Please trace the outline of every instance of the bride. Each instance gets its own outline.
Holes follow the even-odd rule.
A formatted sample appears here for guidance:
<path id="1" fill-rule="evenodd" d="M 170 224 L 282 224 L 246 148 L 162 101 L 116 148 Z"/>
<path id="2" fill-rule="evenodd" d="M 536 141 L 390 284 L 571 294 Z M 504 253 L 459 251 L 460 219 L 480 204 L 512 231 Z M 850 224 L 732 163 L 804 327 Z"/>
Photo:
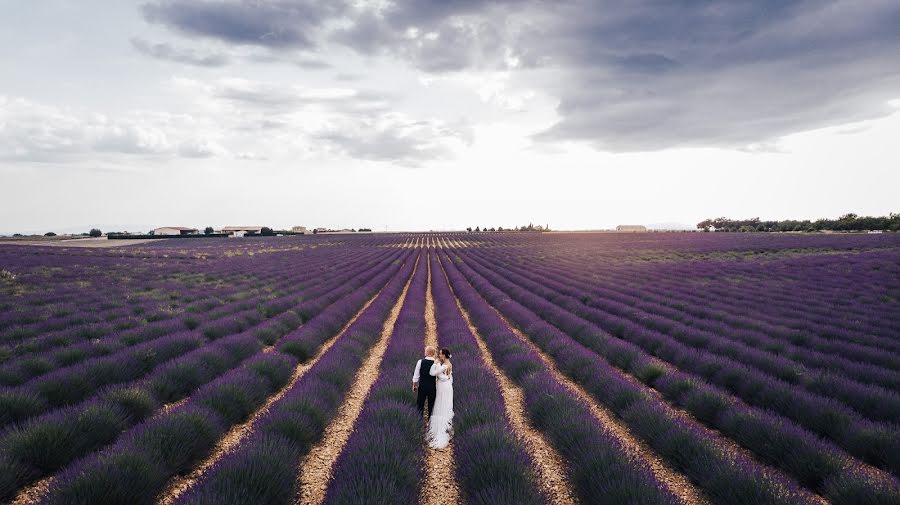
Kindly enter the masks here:
<path id="1" fill-rule="evenodd" d="M 428 434 L 429 446 L 435 449 L 442 449 L 448 446 L 452 433 L 453 403 L 453 388 L 451 353 L 447 348 L 442 348 L 438 355 L 438 361 L 431 366 L 429 374 L 437 378 L 435 405 L 430 417 Z"/>

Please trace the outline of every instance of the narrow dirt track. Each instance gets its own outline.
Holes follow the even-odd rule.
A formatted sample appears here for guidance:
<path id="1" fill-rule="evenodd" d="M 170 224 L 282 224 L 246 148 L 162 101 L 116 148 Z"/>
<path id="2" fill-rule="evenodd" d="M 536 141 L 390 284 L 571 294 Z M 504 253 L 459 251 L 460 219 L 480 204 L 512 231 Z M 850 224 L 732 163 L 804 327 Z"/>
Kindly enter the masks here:
<path id="1" fill-rule="evenodd" d="M 187 490 L 191 488 L 212 466 L 251 434 L 257 421 L 268 412 L 272 405 L 283 397 L 309 369 L 313 367 L 334 344 L 381 293 L 383 288 L 364 304 L 364 305 L 341 329 L 337 334 L 323 344 L 313 359 L 296 367 L 288 383 L 275 394 L 245 422 L 232 428 L 217 444 L 210 455 L 191 472 L 187 475 L 175 477 L 157 499 L 158 505 L 170 505 Z"/>
<path id="2" fill-rule="evenodd" d="M 452 443 L 444 450 L 433 450 L 425 444 L 426 463 L 425 472 L 425 480 L 420 501 L 424 505 L 445 505 L 459 503 L 459 492 L 455 477 L 453 447 Z M 432 271 L 428 260 L 428 276 L 426 294 L 425 317 L 426 329 L 425 344 L 438 348 L 439 343 L 432 290 Z"/>
<path id="3" fill-rule="evenodd" d="M 516 436 L 522 443 L 535 463 L 541 486 L 554 505 L 568 505 L 576 503 L 570 491 L 563 459 L 541 433 L 531 427 L 527 420 L 524 404 L 524 398 L 522 390 L 506 377 L 497 366 L 482 337 L 473 324 L 469 315 L 450 286 L 455 302 L 476 342 L 486 365 L 495 377 L 501 388 L 506 414 Z M 443 276 L 446 274 L 441 263 Z"/>
<path id="4" fill-rule="evenodd" d="M 37 504 L 47 492 L 55 477 L 51 476 L 35 482 L 21 490 L 17 495 L 9 504 L 12 505 L 30 505 Z"/>
<path id="5" fill-rule="evenodd" d="M 324 432 L 323 437 L 310 451 L 302 462 L 299 477 L 299 495 L 296 502 L 305 505 L 321 504 L 325 498 L 335 462 L 342 451 L 353 431 L 357 419 L 361 412 L 370 389 L 379 376 L 381 363 L 416 269 L 420 267 L 422 259 L 420 255 L 417 262 L 398 299 L 384 323 L 379 340 L 369 352 L 356 376 L 344 403 Z"/>
<path id="6" fill-rule="evenodd" d="M 645 461 L 656 478 L 686 505 L 709 505 L 710 503 L 700 490 L 685 476 L 671 468 L 655 452 L 636 436 L 610 411 L 596 402 L 584 389 L 561 372 L 550 357 L 528 339 L 524 334 L 495 307 L 485 300 L 492 309 L 511 330 L 522 343 L 535 351 L 554 378 L 565 387 L 583 403 L 602 427 L 614 435 L 629 454 L 638 461 Z"/>

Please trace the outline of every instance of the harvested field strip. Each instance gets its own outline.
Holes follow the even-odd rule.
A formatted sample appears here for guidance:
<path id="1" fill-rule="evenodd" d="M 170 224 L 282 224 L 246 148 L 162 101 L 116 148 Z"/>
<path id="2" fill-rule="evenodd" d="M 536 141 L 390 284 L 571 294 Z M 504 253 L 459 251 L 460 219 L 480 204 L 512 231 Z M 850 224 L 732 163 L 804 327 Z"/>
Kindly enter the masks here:
<path id="1" fill-rule="evenodd" d="M 561 456 L 539 431 L 535 430 L 528 422 L 522 390 L 501 372 L 494 361 L 489 350 L 472 322 L 468 313 L 464 308 L 446 279 L 446 274 L 441 263 L 441 273 L 453 297 L 455 304 L 469 331 L 477 345 L 482 359 L 501 389 L 506 416 L 516 436 L 529 453 L 536 467 L 541 488 L 553 505 L 567 505 L 575 503 L 567 477 L 565 464 Z"/>

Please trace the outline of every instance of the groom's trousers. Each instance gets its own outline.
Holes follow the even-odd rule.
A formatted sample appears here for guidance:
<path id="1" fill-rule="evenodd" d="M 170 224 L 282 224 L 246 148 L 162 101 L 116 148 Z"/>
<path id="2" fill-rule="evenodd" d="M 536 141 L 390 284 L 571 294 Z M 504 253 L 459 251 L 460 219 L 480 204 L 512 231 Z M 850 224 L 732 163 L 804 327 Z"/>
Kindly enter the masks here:
<path id="1" fill-rule="evenodd" d="M 421 416 L 424 412 L 424 408 L 426 400 L 428 401 L 429 417 L 432 413 L 436 399 L 436 388 L 424 388 L 420 387 L 417 396 L 417 406 Z"/>

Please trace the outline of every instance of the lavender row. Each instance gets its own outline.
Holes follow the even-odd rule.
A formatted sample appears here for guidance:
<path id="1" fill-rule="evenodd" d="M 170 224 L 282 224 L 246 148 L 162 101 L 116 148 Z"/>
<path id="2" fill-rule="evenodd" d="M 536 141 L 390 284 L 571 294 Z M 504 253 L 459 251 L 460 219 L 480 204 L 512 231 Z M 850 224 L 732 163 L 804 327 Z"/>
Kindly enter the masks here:
<path id="1" fill-rule="evenodd" d="M 876 337 L 869 335 L 855 336 L 842 328 L 830 328 L 827 321 L 830 316 L 804 311 L 797 311 L 788 317 L 771 315 L 775 307 L 783 308 L 784 301 L 775 300 L 779 295 L 777 291 L 769 289 L 763 298 L 750 303 L 747 297 L 747 287 L 742 286 L 737 290 L 730 286 L 727 292 L 712 292 L 717 289 L 716 283 L 706 284 L 701 291 L 676 281 L 685 277 L 694 278 L 692 273 L 701 272 L 708 276 L 709 263 L 690 265 L 697 270 L 653 272 L 629 272 L 618 275 L 606 273 L 603 285 L 611 289 L 624 290 L 638 299 L 652 300 L 657 303 L 673 305 L 695 317 L 714 319 L 727 322 L 738 329 L 757 329 L 789 342 L 793 341 L 820 351 L 843 353 L 867 362 L 873 359 L 875 364 L 882 361 L 877 351 L 881 349 L 888 349 L 895 353 L 900 351 L 900 345 L 890 339 Z M 858 323 L 873 317 L 873 311 L 865 313 L 863 304 L 845 312 L 854 316 Z M 585 264 L 566 262 L 570 264 L 569 276 L 584 272 Z M 790 291 L 791 299 L 803 299 L 805 304 L 811 299 Z M 738 315 L 748 313 L 754 306 L 758 307 L 752 317 Z M 819 273 L 823 275 L 829 270 L 824 269 Z M 888 364 L 897 361 L 884 361 Z M 876 306 L 872 308 L 879 314 Z M 816 334 L 825 334 L 827 338 Z M 628 281 L 627 286 L 622 283 Z"/>
<path id="2" fill-rule="evenodd" d="M 235 335 L 221 340 L 186 354 L 155 371 L 153 375 L 135 385 L 115 388 L 102 392 L 85 404 L 64 408 L 7 429 L 0 434 L 0 499 L 9 498 L 15 490 L 55 471 L 74 460 L 110 443 L 124 430 L 146 419 L 163 404 L 176 401 L 258 351 L 262 345 L 250 335 Z"/>
<path id="3" fill-rule="evenodd" d="M 891 323 L 883 309 L 883 303 L 859 303 L 861 294 L 872 296 L 873 287 L 880 284 L 883 291 L 886 287 L 883 280 L 891 274 L 879 272 L 875 278 L 857 273 L 874 267 L 867 267 L 866 258 L 872 257 L 871 253 L 863 257 L 858 255 L 828 259 L 829 263 L 811 268 L 806 278 L 788 284 L 790 270 L 784 270 L 785 266 L 795 269 L 799 260 L 781 263 L 768 262 L 761 265 L 751 261 L 748 265 L 708 261 L 669 265 L 665 268 L 622 271 L 612 269 L 600 273 L 609 279 L 609 284 L 619 284 L 623 280 L 645 279 L 644 284 L 651 289 L 657 285 L 677 289 L 691 299 L 735 313 L 751 313 L 753 318 L 745 318 L 741 324 L 758 325 L 760 321 L 788 326 L 826 341 L 853 341 L 872 347 L 887 347 L 895 352 L 900 349 L 892 339 L 874 336 L 871 332 L 886 331 L 890 334 Z M 821 283 L 829 277 L 839 277 L 850 283 L 840 288 L 825 302 L 818 302 Z M 741 284 L 718 282 L 705 283 L 702 290 L 691 289 L 690 285 L 685 286 L 684 279 L 708 278 L 715 280 L 720 276 L 733 279 L 737 274 L 747 277 Z M 849 264 L 858 264 L 853 275 L 828 276 L 837 267 L 845 268 Z M 874 269 L 889 265 L 889 254 L 879 254 L 868 262 L 876 261 Z M 564 260 L 577 271 L 591 270 L 589 264 Z M 851 300 L 855 303 L 851 310 L 835 310 L 837 303 Z M 762 288 L 770 285 L 791 286 L 790 292 Z M 853 314 L 852 322 L 845 320 L 847 314 Z M 769 272 L 779 266 L 776 277 Z M 803 286 L 813 286 L 814 290 L 804 290 Z M 735 305 L 735 295 L 740 295 L 740 301 Z M 862 286 L 867 291 L 855 292 Z M 768 274 L 760 280 L 760 274 Z"/>
<path id="4" fill-rule="evenodd" d="M 518 303 L 519 296 L 499 289 L 464 263 L 461 268 L 475 288 L 506 315 L 555 360 L 562 370 L 584 386 L 597 400 L 606 404 L 618 414 L 656 450 L 701 485 L 719 485 L 732 479 L 743 479 L 742 474 L 767 474 L 766 470 L 749 460 L 736 462 L 712 458 L 719 451 L 699 428 L 668 413 L 663 403 L 647 394 L 646 389 L 624 379 L 608 362 L 646 384 L 654 386 L 668 398 L 676 401 L 702 422 L 730 437 L 757 454 L 764 461 L 780 468 L 811 488 L 823 493 L 837 503 L 891 503 L 900 492 L 896 479 L 876 471 L 858 472 L 859 465 L 836 447 L 776 416 L 734 402 L 727 394 L 665 366 L 630 343 L 612 338 L 589 324 L 584 324 L 578 334 L 571 338 Z M 775 482 L 760 487 L 796 490 L 796 486 L 775 476 L 762 479 Z M 732 469 L 736 473 L 727 477 L 711 473 L 710 468 Z M 711 496 L 727 496 L 730 487 L 708 491 Z M 671 446 L 666 442 L 674 439 L 690 440 L 688 446 Z M 629 413 L 635 405 L 644 405 L 638 413 Z M 594 362 L 590 370 L 585 367 L 586 361 Z M 557 308 L 556 312 L 565 317 L 564 310 Z M 654 422 L 648 415 L 657 412 Z M 706 455 L 697 459 L 696 451 Z"/>
<path id="5" fill-rule="evenodd" d="M 313 357 L 317 349 L 333 334 L 346 323 L 345 314 L 357 312 L 400 268 L 408 262 L 408 253 L 396 259 L 392 259 L 389 266 L 382 266 L 374 277 L 361 288 L 350 287 L 351 294 L 339 302 L 345 309 L 322 314 L 283 338 L 278 345 L 278 349 L 282 352 L 293 355 L 304 362 Z"/>
<path id="6" fill-rule="evenodd" d="M 23 387 L 0 390 L 0 427 L 20 422 L 53 409 L 81 401 L 104 386 L 123 382 L 139 378 L 158 365 L 205 344 L 206 340 L 198 335 L 186 331 L 151 342 L 136 346 L 123 353 L 106 358 L 99 358 L 76 369 L 65 369 L 46 375 Z"/>
<path id="7" fill-rule="evenodd" d="M 401 294 L 414 267 L 414 258 L 406 256 L 404 264 L 377 297 L 347 329 L 345 333 L 291 388 L 258 422 L 251 437 L 215 464 L 200 481 L 177 500 L 176 504 L 201 504 L 220 505 L 253 503 L 292 504 L 298 492 L 298 465 L 303 457 L 322 436 L 328 424 L 337 412 L 367 352 L 380 337 L 385 319 Z"/>
<path id="8" fill-rule="evenodd" d="M 671 321 L 652 312 L 611 301 L 606 298 L 594 298 L 568 284 L 554 281 L 536 273 L 519 273 L 498 265 L 496 271 L 512 281 L 594 323 L 606 322 L 617 337 L 625 334 L 624 321 L 633 322 L 649 331 L 669 337 L 682 353 L 688 348 L 696 349 L 707 359 L 698 362 L 696 356 L 691 357 L 696 370 L 702 370 L 711 375 L 719 371 L 711 366 L 733 369 L 746 366 L 748 374 L 758 374 L 762 377 L 770 376 L 774 379 L 767 385 L 771 388 L 793 388 L 798 386 L 817 396 L 832 398 L 850 407 L 871 420 L 893 422 L 900 421 L 900 396 L 890 390 L 857 382 L 835 374 L 819 372 L 814 376 L 803 366 L 733 341 L 723 336 L 698 330 L 676 321 Z M 853 417 L 855 413 L 844 407 L 847 416 Z M 583 303 L 587 301 L 599 300 L 588 306 Z M 486 266 L 484 262 L 478 260 L 479 265 Z"/>
<path id="9" fill-rule="evenodd" d="M 333 467 L 332 478 L 324 503 L 416 503 L 423 480 L 424 445 L 422 418 L 416 409 L 414 396 L 409 392 L 410 366 L 421 356 L 425 326 L 424 317 L 428 270 L 425 252 L 419 252 L 418 261 L 380 366 L 378 378 L 372 386 L 351 435 Z"/>
<path id="10" fill-rule="evenodd" d="M 462 278 L 451 258 L 444 256 L 442 260 L 452 288 L 495 358 L 498 366 L 522 388 L 529 420 L 537 429 L 543 433 L 564 459 L 574 495 L 585 503 L 678 503 L 677 498 L 656 479 L 647 464 L 633 459 L 626 452 L 620 441 L 609 431 L 601 428 L 585 406 L 572 395 L 547 372 L 540 358 L 533 350 L 522 344 L 511 330 L 486 302 Z"/>
<path id="11" fill-rule="evenodd" d="M 771 410 L 782 415 L 817 434 L 827 437 L 852 454 L 869 463 L 897 473 L 900 469 L 900 436 L 894 426 L 865 420 L 853 411 L 835 400 L 819 397 L 766 376 L 730 359 L 710 356 L 706 353 L 688 348 L 666 336 L 625 319 L 584 309 L 579 310 L 577 315 L 569 310 L 532 293 L 532 289 L 542 293 L 544 288 L 534 283 L 528 283 L 528 290 L 484 268 L 478 268 L 478 272 L 483 275 L 494 285 L 506 292 L 516 300 L 575 338 L 585 333 L 606 333 L 600 330 L 608 330 L 611 334 L 634 344 L 649 353 L 722 387 L 752 405 Z"/>
<path id="12" fill-rule="evenodd" d="M 681 284 L 691 285 L 691 281 L 715 279 L 706 272 L 727 265 L 730 270 L 741 267 L 758 277 L 758 273 L 767 271 L 759 268 L 759 262 L 744 259 L 769 258 L 764 254 L 736 255 L 722 256 L 728 261 L 721 261 L 715 257 L 681 255 L 671 249 L 677 242 L 689 244 L 706 240 L 701 236 L 658 235 L 641 237 L 605 236 L 592 235 L 571 240 L 558 236 L 553 240 L 533 241 L 524 249 L 520 247 L 515 251 L 550 257 L 555 261 L 567 261 L 570 257 L 580 262 L 579 271 L 584 274 L 602 273 L 606 271 L 623 272 L 625 281 L 630 282 L 634 276 L 651 269 L 680 275 Z M 896 248 L 896 237 L 855 237 L 846 235 L 831 237 L 785 237 L 777 242 L 779 246 L 796 250 L 798 244 L 812 240 L 821 240 L 821 248 L 802 251 L 792 265 L 824 264 L 828 270 L 815 272 L 800 278 L 807 286 L 817 287 L 835 281 L 841 286 L 830 295 L 829 305 L 821 307 L 825 310 L 813 319 L 809 319 L 808 297 L 786 301 L 797 305 L 797 311 L 780 322 L 787 324 L 816 322 L 809 329 L 814 332 L 833 306 L 851 299 L 846 293 L 871 295 L 874 287 L 880 290 L 890 289 L 890 262 L 885 262 Z M 866 258 L 874 256 L 881 258 L 882 263 L 873 266 L 882 270 L 868 272 L 857 268 L 849 275 L 828 275 L 836 268 L 845 269 L 840 262 L 855 258 Z M 887 313 L 882 311 L 868 312 L 864 319 L 834 320 L 837 324 L 849 323 L 848 329 L 863 327 L 870 319 L 879 321 L 897 330 L 896 321 L 892 327 Z M 781 269 L 769 282 L 744 283 L 743 287 L 756 285 L 760 286 L 781 285 L 784 279 L 792 279 L 791 273 L 798 268 Z M 717 249 L 726 250 L 747 237 L 719 235 L 708 240 L 717 244 Z M 786 304 L 780 303 L 753 314 L 754 318 L 765 318 Z M 772 237 L 760 235 L 748 238 L 754 249 Z M 716 289 L 729 284 L 713 282 L 703 284 L 704 291 Z M 840 250 L 846 250 L 853 253 L 842 257 L 828 254 Z M 784 256 L 774 255 L 778 259 L 789 258 L 794 253 L 789 249 Z M 769 292 L 761 292 L 763 299 L 773 300 Z M 877 300 L 873 307 L 884 306 L 883 300 Z M 766 261 L 765 265 L 779 266 L 778 262 Z M 777 291 L 771 295 L 780 297 Z"/>
<path id="13" fill-rule="evenodd" d="M 165 292 L 172 293 L 172 297 L 177 295 L 182 300 L 188 293 L 195 292 L 209 297 L 209 290 L 202 290 L 202 284 L 198 292 L 198 286 L 192 285 L 187 286 L 182 283 L 170 283 L 143 284 L 143 289 L 158 289 L 152 286 L 157 286 Z M 221 287 L 216 290 L 215 294 L 220 297 L 224 294 L 231 293 L 236 293 L 239 285 L 249 285 L 267 282 L 267 279 L 260 278 L 259 272 L 262 265 L 256 265 L 254 277 L 249 278 L 245 277 L 237 279 L 238 282 L 228 282 L 232 286 L 223 291 Z M 324 256 L 320 259 L 307 265 L 308 268 L 326 268 L 342 258 L 339 254 L 334 257 Z M 95 297 L 100 296 L 109 298 L 111 292 L 114 296 L 121 287 L 120 283 L 113 283 L 95 291 Z M 203 276 L 219 276 L 223 279 L 236 278 L 228 270 L 214 269 L 205 266 Z M 83 307 L 87 304 L 94 305 L 90 299 L 90 292 L 87 299 L 82 293 L 73 293 L 73 298 L 79 300 L 69 312 L 77 310 L 78 306 Z M 127 295 L 123 296 L 119 295 L 115 302 L 107 305 L 120 306 L 122 300 L 126 299 Z M 129 301 L 141 300 L 143 296 L 142 292 L 134 292 L 137 297 L 129 299 Z M 72 321 L 58 321 L 63 327 L 72 326 Z M 89 313 L 79 312 L 77 316 L 83 319 L 88 317 Z M 274 263 L 270 263 L 268 271 L 275 273 L 271 266 L 278 266 Z M 149 297 L 147 301 L 154 301 L 155 297 Z M 153 291 L 143 291 L 151 295 Z M 47 295 L 43 293 L 42 298 L 46 299 Z M 177 275 L 175 272 L 168 275 Z M 20 318 L 26 314 L 20 314 Z"/>
<path id="14" fill-rule="evenodd" d="M 744 322 L 747 318 L 736 321 L 722 311 L 714 312 L 710 309 L 716 302 L 703 300 L 703 305 L 691 303 L 691 293 L 683 291 L 662 291 L 653 284 L 642 281 L 633 282 L 627 287 L 606 281 L 602 285 L 582 283 L 576 269 L 568 270 L 547 265 L 529 263 L 540 270 L 554 285 L 554 289 L 570 296 L 576 296 L 587 306 L 612 311 L 634 312 L 638 311 L 647 312 L 689 325 L 693 328 L 702 328 L 717 336 L 725 337 L 771 353 L 775 360 L 789 359 L 816 368 L 837 372 L 846 377 L 862 382 L 876 384 L 892 389 L 900 388 L 900 376 L 897 372 L 874 365 L 880 362 L 887 363 L 885 354 L 857 344 L 831 341 L 791 331 L 781 331 L 773 325 L 759 324 L 749 325 Z M 798 380 L 799 372 L 785 364 L 781 378 L 788 380 Z M 511 270 L 524 275 L 529 271 L 506 264 Z M 659 328 L 670 328 L 673 324 L 662 322 Z M 816 376 L 816 380 L 823 381 L 822 376 Z"/>
<path id="15" fill-rule="evenodd" d="M 11 430 L 9 436 L 0 437 L 0 447 L 4 447 L 8 438 L 16 456 L 5 458 L 0 450 L 0 467 L 9 466 L 11 475 L 18 476 L 5 483 L 0 491 L 9 492 L 14 488 L 38 478 L 79 456 L 90 452 L 109 442 L 120 431 L 146 417 L 124 412 L 123 417 L 114 429 L 107 429 L 101 422 L 83 424 L 84 412 L 89 412 L 95 403 L 112 402 L 110 409 L 124 410 L 118 404 L 116 398 L 120 391 L 125 391 L 127 398 L 149 398 L 147 412 L 154 410 L 162 403 L 170 403 L 186 397 L 195 389 L 236 364 L 241 359 L 260 350 L 260 342 L 250 332 L 223 339 L 166 364 L 145 381 L 132 388 L 118 388 L 109 393 L 103 393 L 83 407 L 71 407 L 32 420 L 22 427 Z M 328 308 L 327 313 L 319 314 L 325 319 L 331 320 L 336 311 L 347 311 L 347 304 L 338 303 Z M 51 443 L 64 441 L 58 438 L 50 440 L 41 436 L 48 431 L 52 434 L 64 433 L 66 443 L 56 446 Z M 83 430 L 92 430 L 96 432 L 86 445 L 79 435 Z M 45 453 L 54 458 L 52 465 L 42 464 Z M 351 312 L 345 315 L 345 320 L 352 316 Z"/>
<path id="16" fill-rule="evenodd" d="M 0 422 L 0 426 L 26 419 L 60 406 L 68 405 L 81 401 L 101 387 L 138 378 L 157 365 L 192 348 L 201 346 L 206 341 L 194 334 L 184 332 L 155 340 L 119 352 L 106 357 L 92 359 L 76 367 L 59 369 L 16 389 L 0 390 L 0 406 L 5 406 Z M 307 303 L 298 309 L 305 315 L 320 311 L 340 297 L 377 275 L 384 279 L 379 286 L 386 282 L 386 275 L 382 270 L 385 263 L 379 263 L 349 282 L 345 278 L 329 293 Z M 245 312 L 224 318 L 227 325 L 220 323 L 224 333 L 238 333 L 260 321 L 255 312 Z M 223 334 L 214 334 L 217 338 Z"/>
<path id="17" fill-rule="evenodd" d="M 454 397 L 462 399 L 454 408 L 455 470 L 460 489 L 468 504 L 510 504 L 525 505 L 546 503 L 547 499 L 540 490 L 535 471 L 535 463 L 525 451 L 506 417 L 502 393 L 498 384 L 482 358 L 478 345 L 457 305 L 437 253 L 432 249 L 429 263 L 437 329 L 441 345 L 452 349 L 454 368 L 453 375 L 460 380 L 454 382 Z"/>
<path id="18" fill-rule="evenodd" d="M 169 479 L 176 475 L 187 473 L 211 453 L 216 444 L 231 427 L 244 421 L 274 393 L 288 382 L 296 362 L 294 358 L 278 353 L 268 353 L 254 356 L 235 369 L 203 387 L 184 405 L 142 423 L 120 437 L 114 445 L 103 451 L 83 459 L 60 474 L 53 482 L 41 504 L 96 503 L 130 505 L 153 504 Z"/>

